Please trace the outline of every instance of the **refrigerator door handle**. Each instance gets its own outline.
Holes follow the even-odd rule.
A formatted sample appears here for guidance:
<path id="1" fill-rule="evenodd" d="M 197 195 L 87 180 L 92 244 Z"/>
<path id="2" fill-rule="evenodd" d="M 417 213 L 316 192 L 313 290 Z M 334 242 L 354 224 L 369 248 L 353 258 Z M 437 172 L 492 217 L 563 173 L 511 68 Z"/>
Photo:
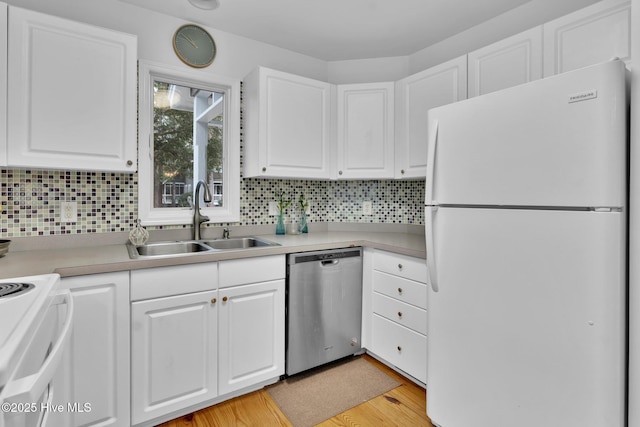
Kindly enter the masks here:
<path id="1" fill-rule="evenodd" d="M 434 201 L 432 204 L 425 207 L 425 221 L 426 227 L 425 231 L 426 237 L 426 249 L 427 253 L 426 255 L 428 280 L 433 291 L 437 293 L 439 289 L 437 279 L 434 244 L 433 219 L 434 213 L 436 213 L 438 209 L 438 204 Z"/>
<path id="2" fill-rule="evenodd" d="M 425 190 L 426 188 L 425 202 L 427 205 L 431 204 L 433 196 L 434 180 L 435 172 L 434 174 L 435 162 L 436 147 L 438 139 L 438 121 L 435 121 L 431 124 L 433 125 L 431 131 L 429 135 L 428 147 L 428 153 L 426 171 L 426 183 Z"/>

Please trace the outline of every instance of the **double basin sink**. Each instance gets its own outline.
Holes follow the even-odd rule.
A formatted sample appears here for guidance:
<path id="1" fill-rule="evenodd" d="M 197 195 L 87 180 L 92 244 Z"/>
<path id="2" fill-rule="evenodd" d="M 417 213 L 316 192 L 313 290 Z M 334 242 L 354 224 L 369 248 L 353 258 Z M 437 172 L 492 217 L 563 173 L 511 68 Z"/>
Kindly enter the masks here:
<path id="1" fill-rule="evenodd" d="M 214 252 L 224 250 L 244 249 L 273 246 L 280 246 L 280 244 L 253 237 L 221 239 L 197 241 L 196 240 L 180 241 L 156 242 L 138 246 L 127 244 L 127 248 L 130 258 L 134 259 L 143 258 L 154 258 L 178 256 Z"/>

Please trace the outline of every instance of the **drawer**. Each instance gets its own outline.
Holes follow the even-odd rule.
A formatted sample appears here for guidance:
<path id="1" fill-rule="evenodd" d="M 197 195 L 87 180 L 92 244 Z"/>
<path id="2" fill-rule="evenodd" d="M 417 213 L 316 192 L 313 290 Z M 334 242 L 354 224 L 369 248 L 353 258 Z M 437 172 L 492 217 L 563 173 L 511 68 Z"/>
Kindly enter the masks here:
<path id="1" fill-rule="evenodd" d="M 426 384 L 427 374 L 427 338 L 423 335 L 374 314 L 372 326 L 372 340 L 371 351 L 389 363 L 406 372 L 420 381 Z"/>
<path id="2" fill-rule="evenodd" d="M 219 283 L 221 288 L 253 283 L 264 282 L 280 279 L 284 279 L 286 275 L 286 260 L 285 255 L 275 255 L 271 256 L 237 259 L 219 262 Z"/>
<path id="3" fill-rule="evenodd" d="M 216 262 L 195 264 L 175 266 L 160 267 L 136 270 L 131 270 L 131 300 L 133 301 L 197 292 L 215 290 L 217 287 L 218 266 Z"/>
<path id="4" fill-rule="evenodd" d="M 424 335 L 427 335 L 427 314 L 426 310 L 402 302 L 393 298 L 374 292 L 372 304 L 374 313 L 384 317 Z"/>
<path id="5" fill-rule="evenodd" d="M 418 258 L 376 250 L 374 254 L 373 269 L 395 275 L 408 279 L 424 283 L 427 283 L 427 273 L 426 260 Z"/>
<path id="6" fill-rule="evenodd" d="M 402 278 L 398 276 L 392 275 L 378 271 L 373 271 L 373 290 L 380 293 L 426 310 L 427 306 L 427 297 L 428 293 L 426 284 Z"/>

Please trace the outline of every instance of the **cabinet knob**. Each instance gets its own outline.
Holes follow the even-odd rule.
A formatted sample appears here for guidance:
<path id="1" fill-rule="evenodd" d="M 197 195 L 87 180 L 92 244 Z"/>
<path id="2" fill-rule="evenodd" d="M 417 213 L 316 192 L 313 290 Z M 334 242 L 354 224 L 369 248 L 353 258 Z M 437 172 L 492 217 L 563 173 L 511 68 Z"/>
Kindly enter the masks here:
<path id="1" fill-rule="evenodd" d="M 402 312 L 398 312 L 398 317 L 402 318 L 400 317 L 402 317 Z"/>
<path id="2" fill-rule="evenodd" d="M 401 293 L 403 292 L 403 289 L 402 288 L 398 288 L 398 293 L 402 294 Z"/>
<path id="3" fill-rule="evenodd" d="M 212 304 L 216 304 L 217 300 L 216 298 L 212 298 L 211 301 Z"/>
<path id="4" fill-rule="evenodd" d="M 398 264 L 398 269 L 401 270 L 403 269 L 403 265 L 402 264 Z"/>
<path id="5" fill-rule="evenodd" d="M 402 351 L 402 347 L 401 346 L 397 346 L 397 349 L 400 353 Z"/>
<path id="6" fill-rule="evenodd" d="M 403 169 L 402 168 L 400 172 L 402 172 L 400 173 L 404 175 L 405 174 L 405 170 Z"/>
<path id="7" fill-rule="evenodd" d="M 222 298 L 223 303 L 224 302 L 227 302 L 228 300 L 228 296 L 227 298 L 226 296 Z"/>
<path id="8" fill-rule="evenodd" d="M 126 164 L 127 166 L 131 166 L 133 165 L 133 161 L 129 160 L 127 160 Z"/>
<path id="9" fill-rule="evenodd" d="M 343 174 L 343 171 L 339 171 L 338 174 L 341 175 Z"/>
<path id="10" fill-rule="evenodd" d="M 263 167 L 262 170 L 262 172 L 266 172 L 267 168 L 265 167 Z"/>

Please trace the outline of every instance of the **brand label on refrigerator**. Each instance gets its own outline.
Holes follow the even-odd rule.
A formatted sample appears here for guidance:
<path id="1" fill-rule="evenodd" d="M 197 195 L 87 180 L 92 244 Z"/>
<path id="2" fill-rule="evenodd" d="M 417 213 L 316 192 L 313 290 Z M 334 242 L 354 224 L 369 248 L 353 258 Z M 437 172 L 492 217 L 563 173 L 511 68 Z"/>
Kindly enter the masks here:
<path id="1" fill-rule="evenodd" d="M 568 103 L 571 103 L 583 101 L 597 98 L 597 90 L 589 90 L 587 91 L 586 91 L 570 95 L 569 96 Z"/>

